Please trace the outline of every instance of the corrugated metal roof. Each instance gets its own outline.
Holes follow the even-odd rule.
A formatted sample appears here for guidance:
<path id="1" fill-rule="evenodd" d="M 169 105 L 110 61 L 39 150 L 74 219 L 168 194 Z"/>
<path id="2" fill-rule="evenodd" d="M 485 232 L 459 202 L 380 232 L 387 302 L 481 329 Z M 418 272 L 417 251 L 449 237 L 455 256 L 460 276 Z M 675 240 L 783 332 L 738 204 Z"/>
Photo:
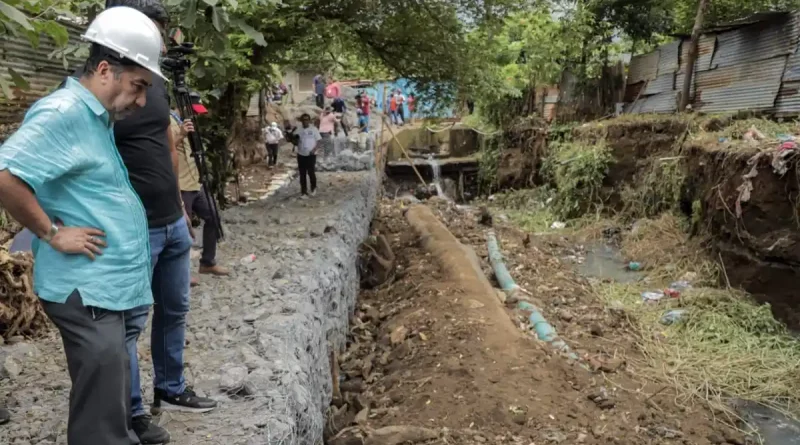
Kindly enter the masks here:
<path id="1" fill-rule="evenodd" d="M 729 31 L 723 32 L 718 35 L 718 49 L 714 55 L 712 67 L 724 67 L 749 62 L 768 59 L 793 53 L 795 49 L 800 28 L 797 21 L 797 14 L 779 16 L 775 21 L 758 23 Z"/>
<path id="2" fill-rule="evenodd" d="M 675 89 L 675 73 L 669 73 L 660 76 L 653 80 L 648 83 L 643 95 L 652 95 L 670 91 Z"/>
<path id="3" fill-rule="evenodd" d="M 713 34 L 706 35 L 701 35 L 698 41 L 698 55 L 695 67 L 695 72 L 702 71 L 710 69 L 711 64 L 717 44 L 717 37 Z M 689 39 L 685 39 L 685 43 L 681 45 L 679 64 L 679 72 L 685 72 L 685 68 L 687 63 L 689 47 Z"/>
<path id="4" fill-rule="evenodd" d="M 643 81 L 655 79 L 658 67 L 659 53 L 657 50 L 650 53 L 633 57 L 630 64 L 627 82 L 629 84 L 637 83 Z"/>
<path id="5" fill-rule="evenodd" d="M 762 61 L 757 64 L 745 63 L 697 73 L 695 108 L 707 112 L 712 112 L 746 110 L 760 110 L 773 108 L 781 84 L 781 80 L 787 59 L 786 55 Z"/>
<path id="6" fill-rule="evenodd" d="M 783 76 L 783 81 L 776 100 L 776 114 L 783 116 L 800 114 L 800 50 L 800 46 L 798 46 L 793 54 L 788 57 Z"/>
<path id="7" fill-rule="evenodd" d="M 790 81 L 800 81 L 800 45 L 796 45 L 794 53 L 789 56 L 783 78 L 783 82 Z"/>
<path id="8" fill-rule="evenodd" d="M 4 98 L 0 100 L 0 124 L 15 122 L 21 120 L 30 105 L 58 85 L 72 70 L 65 68 L 61 57 L 47 58 L 57 48 L 49 37 L 41 36 L 38 48 L 34 48 L 26 38 L 22 37 L 5 36 L 5 40 L 0 48 L 0 68 L 11 68 L 24 78 L 30 85 L 30 90 L 21 92 L 21 96 L 10 101 Z M 80 43 L 80 36 L 81 30 L 75 25 L 61 23 L 66 26 L 70 37 L 70 44 Z M 70 68 L 83 61 L 71 56 L 67 58 Z M 5 69 L 1 69 L 0 74 L 10 83 L 10 77 Z"/>
<path id="9" fill-rule="evenodd" d="M 681 40 L 676 40 L 660 47 L 659 48 L 659 58 L 657 72 L 657 78 L 669 73 L 674 73 L 677 71 L 679 63 L 679 50 L 681 46 Z"/>
<path id="10" fill-rule="evenodd" d="M 709 27 L 703 29 L 703 32 L 720 32 L 753 24 L 763 22 L 770 22 L 786 16 L 791 13 L 787 11 L 770 11 L 768 12 L 759 12 L 747 17 Z"/>
<path id="11" fill-rule="evenodd" d="M 640 83 L 628 84 L 627 83 L 626 87 L 623 101 L 629 103 L 633 102 L 640 96 L 640 92 L 645 86 L 645 82 L 638 82 Z"/>
<path id="12" fill-rule="evenodd" d="M 636 101 L 626 112 L 631 113 L 670 113 L 676 110 L 676 91 L 671 91 L 654 95 L 643 97 Z"/>

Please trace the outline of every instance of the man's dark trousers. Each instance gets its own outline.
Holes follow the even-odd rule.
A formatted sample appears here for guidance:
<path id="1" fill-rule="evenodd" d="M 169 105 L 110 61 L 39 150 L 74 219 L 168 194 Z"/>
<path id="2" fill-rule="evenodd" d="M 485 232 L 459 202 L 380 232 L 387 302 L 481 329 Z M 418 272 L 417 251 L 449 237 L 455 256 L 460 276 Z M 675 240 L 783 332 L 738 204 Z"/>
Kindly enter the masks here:
<path id="1" fill-rule="evenodd" d="M 210 267 L 215 265 L 217 241 L 216 223 L 214 220 L 212 211 L 203 189 L 196 191 L 182 191 L 181 193 L 187 215 L 191 219 L 195 212 L 203 221 L 203 243 L 200 265 Z"/>
<path id="2" fill-rule="evenodd" d="M 308 194 L 307 185 L 307 177 L 310 179 L 311 191 L 315 191 L 317 186 L 315 173 L 316 155 L 312 154 L 307 156 L 299 155 L 298 153 L 297 157 L 299 174 L 300 178 L 301 192 L 304 195 Z"/>
<path id="3" fill-rule="evenodd" d="M 266 146 L 268 157 L 268 166 L 275 166 L 277 163 L 277 159 L 279 144 L 271 144 L 267 143 Z"/>
<path id="4" fill-rule="evenodd" d="M 315 98 L 317 107 L 322 108 L 324 108 L 324 94 L 316 94 L 316 96 Z"/>
<path id="5" fill-rule="evenodd" d="M 60 331 L 63 343 L 72 385 L 69 400 L 70 405 L 67 438 L 68 445 L 136 445 L 140 443 L 132 429 L 131 418 L 131 379 L 129 357 L 126 347 L 124 313 L 85 306 L 79 293 L 76 289 L 63 304 L 40 300 L 46 313 Z"/>

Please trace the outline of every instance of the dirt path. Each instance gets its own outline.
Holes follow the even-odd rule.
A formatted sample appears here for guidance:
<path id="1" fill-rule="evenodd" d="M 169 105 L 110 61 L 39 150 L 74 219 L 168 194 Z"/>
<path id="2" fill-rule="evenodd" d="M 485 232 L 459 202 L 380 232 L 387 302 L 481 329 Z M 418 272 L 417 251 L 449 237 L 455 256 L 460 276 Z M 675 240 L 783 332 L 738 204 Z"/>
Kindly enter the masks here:
<path id="1" fill-rule="evenodd" d="M 668 390 L 643 383 L 635 376 L 635 366 L 624 358 L 635 359 L 636 353 L 622 321 L 593 298 L 584 282 L 558 260 L 548 246 L 508 227 L 498 229 L 512 275 L 530 290 L 568 343 L 585 359 L 592 372 L 569 362 L 527 334 L 508 334 L 503 323 L 520 324 L 520 314 L 506 310 L 505 320 L 496 318 L 494 308 L 485 301 L 467 300 L 475 290 L 448 279 L 435 257 L 421 247 L 420 241 L 411 229 L 398 202 L 384 201 L 373 229 L 385 234 L 391 243 L 399 265 L 393 282 L 377 290 L 362 292 L 352 332 L 352 342 L 342 358 L 344 407 L 333 419 L 334 432 L 354 421 L 360 428 L 345 429 L 333 444 L 362 443 L 357 437 L 393 424 L 426 427 L 427 432 L 399 430 L 430 440 L 425 443 L 594 444 L 677 444 L 740 443 L 737 435 L 714 423 L 706 409 L 676 405 Z M 488 269 L 484 230 L 475 216 L 441 204 L 436 212 L 462 242 L 475 248 L 484 267 Z"/>

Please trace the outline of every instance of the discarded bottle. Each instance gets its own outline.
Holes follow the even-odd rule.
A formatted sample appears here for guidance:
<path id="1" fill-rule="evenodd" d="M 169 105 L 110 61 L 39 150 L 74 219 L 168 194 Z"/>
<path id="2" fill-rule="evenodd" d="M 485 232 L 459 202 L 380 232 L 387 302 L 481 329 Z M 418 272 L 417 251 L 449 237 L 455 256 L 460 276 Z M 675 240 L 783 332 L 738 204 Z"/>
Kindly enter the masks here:
<path id="1" fill-rule="evenodd" d="M 661 319 L 661 323 L 667 325 L 671 325 L 681 321 L 683 317 L 687 311 L 684 309 L 675 309 L 665 312 Z"/>
<path id="2" fill-rule="evenodd" d="M 641 295 L 644 301 L 648 301 L 653 302 L 661 300 L 665 295 L 663 292 L 659 291 L 645 291 L 647 292 L 642 292 Z"/>
<path id="3" fill-rule="evenodd" d="M 628 270 L 633 271 L 637 271 L 641 270 L 641 263 L 635 261 L 631 261 L 628 265 Z"/>
<path id="4" fill-rule="evenodd" d="M 681 291 L 689 289 L 692 287 L 690 283 L 688 281 L 684 280 L 679 280 L 681 281 L 676 281 L 670 284 L 670 289 L 675 289 L 673 290 Z"/>
<path id="5" fill-rule="evenodd" d="M 244 265 L 252 263 L 256 260 L 256 256 L 254 254 L 250 254 L 244 257 L 240 260 L 240 264 Z"/>

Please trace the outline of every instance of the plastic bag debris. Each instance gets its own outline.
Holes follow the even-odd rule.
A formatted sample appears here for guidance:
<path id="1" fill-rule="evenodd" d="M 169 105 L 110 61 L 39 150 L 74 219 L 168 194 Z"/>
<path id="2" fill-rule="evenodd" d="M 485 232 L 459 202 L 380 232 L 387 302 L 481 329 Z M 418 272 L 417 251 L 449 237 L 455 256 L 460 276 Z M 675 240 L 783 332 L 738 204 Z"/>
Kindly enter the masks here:
<path id="1" fill-rule="evenodd" d="M 667 325 L 671 325 L 676 323 L 682 320 L 687 311 L 684 309 L 676 309 L 665 312 L 660 319 L 661 323 Z"/>

